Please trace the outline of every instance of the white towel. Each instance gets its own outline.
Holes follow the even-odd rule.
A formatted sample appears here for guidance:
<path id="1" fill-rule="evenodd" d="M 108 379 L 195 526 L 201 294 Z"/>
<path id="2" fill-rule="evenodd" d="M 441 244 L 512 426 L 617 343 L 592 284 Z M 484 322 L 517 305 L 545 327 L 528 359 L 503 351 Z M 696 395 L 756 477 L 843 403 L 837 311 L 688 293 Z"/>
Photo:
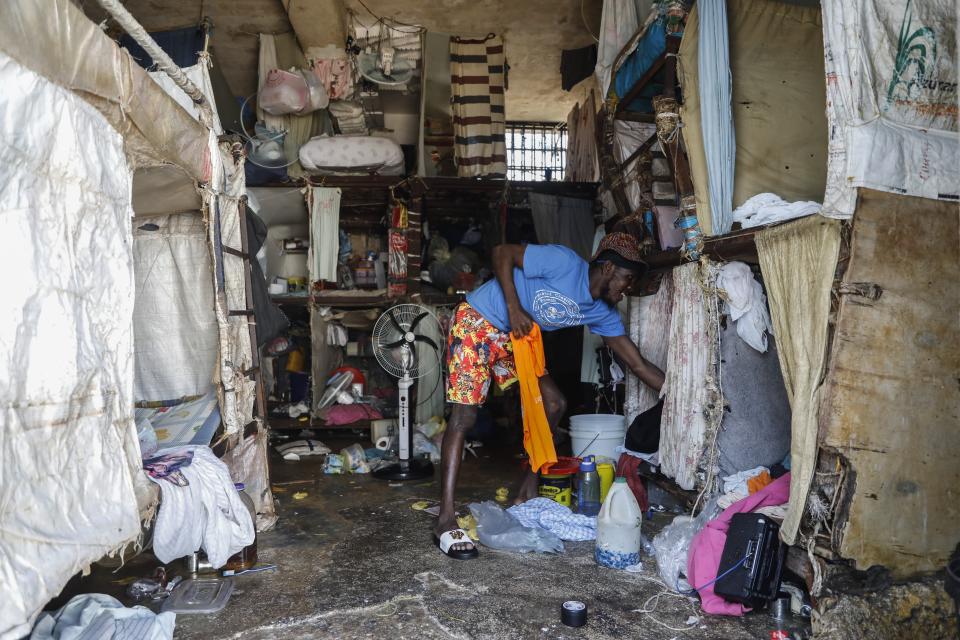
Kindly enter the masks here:
<path id="1" fill-rule="evenodd" d="M 308 258 L 308 263 L 311 282 L 322 281 L 337 282 L 337 266 L 339 250 L 339 211 L 341 192 L 340 188 L 310 187 L 308 197 L 311 216 L 311 239 Z"/>
<path id="2" fill-rule="evenodd" d="M 809 201 L 800 201 L 789 203 L 773 193 L 761 193 L 750 198 L 733 212 L 733 221 L 741 223 L 741 228 L 749 228 L 797 218 L 818 213 L 822 207 L 820 203 Z"/>
<path id="3" fill-rule="evenodd" d="M 727 295 L 726 302 L 736 326 L 738 336 L 754 349 L 762 353 L 767 351 L 767 342 L 766 333 L 772 331 L 771 322 L 762 286 L 754 278 L 749 266 L 741 262 L 731 262 L 721 267 L 717 280 L 717 287 L 724 290 Z"/>

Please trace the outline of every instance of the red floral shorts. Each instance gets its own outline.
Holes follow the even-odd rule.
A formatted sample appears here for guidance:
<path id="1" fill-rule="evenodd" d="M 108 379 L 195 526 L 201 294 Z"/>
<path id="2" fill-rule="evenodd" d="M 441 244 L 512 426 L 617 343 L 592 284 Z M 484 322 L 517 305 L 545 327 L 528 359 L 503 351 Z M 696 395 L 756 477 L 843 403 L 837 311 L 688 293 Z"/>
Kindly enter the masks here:
<path id="1" fill-rule="evenodd" d="M 516 370 L 509 333 L 500 331 L 465 301 L 457 307 L 448 337 L 447 360 L 447 400 L 452 403 L 471 405 L 482 405 L 486 400 L 491 381 L 495 381 L 502 390 L 517 380 Z"/>

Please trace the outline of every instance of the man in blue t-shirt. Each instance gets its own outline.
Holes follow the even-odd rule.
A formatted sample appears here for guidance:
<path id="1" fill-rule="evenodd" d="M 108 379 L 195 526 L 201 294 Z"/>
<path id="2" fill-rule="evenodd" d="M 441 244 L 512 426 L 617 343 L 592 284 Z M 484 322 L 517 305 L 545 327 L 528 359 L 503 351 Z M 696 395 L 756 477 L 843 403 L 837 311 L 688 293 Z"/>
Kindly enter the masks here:
<path id="1" fill-rule="evenodd" d="M 454 507 L 454 496 L 465 436 L 475 423 L 478 409 L 485 401 L 492 380 L 503 388 L 517 379 L 509 334 L 521 337 L 530 332 L 534 322 L 544 331 L 586 325 L 595 334 L 600 335 L 624 365 L 650 387 L 659 390 L 665 380 L 662 372 L 643 358 L 635 344 L 627 337 L 616 305 L 645 267 L 633 237 L 625 233 L 614 233 L 604 237 L 589 264 L 568 248 L 558 245 L 497 245 L 492 252 L 495 278 L 477 289 L 457 308 L 448 339 L 447 368 L 447 401 L 453 404 L 451 418 L 443 439 L 441 475 L 442 497 L 434 540 L 446 555 L 463 560 L 479 555 L 471 540 L 457 526 Z M 538 380 L 550 429 L 555 430 L 566 409 L 566 399 L 548 374 Z M 536 496 L 537 476 L 530 470 L 522 480 L 516 503 Z"/>

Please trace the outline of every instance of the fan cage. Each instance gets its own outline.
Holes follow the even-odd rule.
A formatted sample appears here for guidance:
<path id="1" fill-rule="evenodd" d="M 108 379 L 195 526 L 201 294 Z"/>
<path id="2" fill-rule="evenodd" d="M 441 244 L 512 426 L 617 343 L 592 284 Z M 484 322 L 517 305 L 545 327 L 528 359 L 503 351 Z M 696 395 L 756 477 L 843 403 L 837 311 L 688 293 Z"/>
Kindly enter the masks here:
<path id="1" fill-rule="evenodd" d="M 434 371 L 442 360 L 445 343 L 440 322 L 430 310 L 416 304 L 401 304 L 393 307 L 384 312 L 375 324 L 372 337 L 373 352 L 378 362 L 388 373 L 400 379 L 405 375 L 401 360 L 403 347 L 399 346 L 389 348 L 385 346 L 401 340 L 410 329 L 416 319 L 422 315 L 413 332 L 415 336 L 425 336 L 436 343 L 437 349 L 424 341 L 417 341 L 412 344 L 414 352 L 413 367 L 407 370 L 407 375 L 414 379 L 422 377 Z M 391 318 L 391 314 L 403 331 L 398 330 Z"/>

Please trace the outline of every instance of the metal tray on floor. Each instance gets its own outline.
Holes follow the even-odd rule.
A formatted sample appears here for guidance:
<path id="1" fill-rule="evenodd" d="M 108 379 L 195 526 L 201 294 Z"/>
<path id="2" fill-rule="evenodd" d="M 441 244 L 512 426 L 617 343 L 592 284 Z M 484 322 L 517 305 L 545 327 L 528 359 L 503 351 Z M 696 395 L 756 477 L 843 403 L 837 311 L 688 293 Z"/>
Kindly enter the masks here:
<path id="1" fill-rule="evenodd" d="M 218 612 L 224 608 L 232 595 L 234 584 L 232 578 L 197 578 L 186 580 L 176 587 L 161 607 L 163 612 L 172 612 L 178 614 L 208 614 Z"/>

